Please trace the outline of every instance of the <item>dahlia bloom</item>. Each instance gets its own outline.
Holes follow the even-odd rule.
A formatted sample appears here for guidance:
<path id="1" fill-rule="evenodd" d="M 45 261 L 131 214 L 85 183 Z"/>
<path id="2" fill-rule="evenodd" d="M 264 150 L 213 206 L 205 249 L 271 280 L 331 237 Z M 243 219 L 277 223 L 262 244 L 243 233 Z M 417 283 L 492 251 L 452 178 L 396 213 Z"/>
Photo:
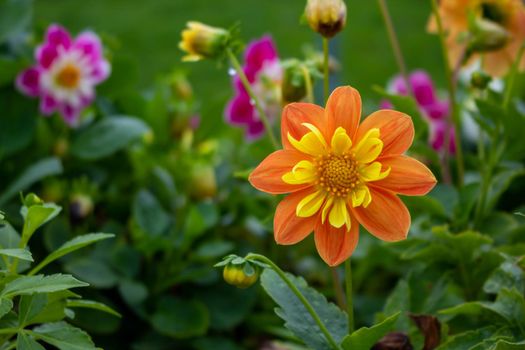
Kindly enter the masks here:
<path id="1" fill-rule="evenodd" d="M 423 115 L 429 124 L 430 134 L 429 142 L 435 151 L 440 151 L 444 149 L 446 128 L 448 124 L 447 119 L 450 113 L 450 104 L 448 100 L 440 100 L 437 96 L 431 77 L 424 70 L 418 70 L 411 73 L 409 77 L 409 84 L 411 85 L 415 99 Z M 408 95 L 409 93 L 404 79 L 400 74 L 394 78 L 389 86 L 389 91 L 399 95 Z M 449 153 L 455 153 L 456 148 L 454 132 L 453 126 L 449 125 L 449 131 Z M 393 108 L 392 104 L 388 101 L 382 101 L 381 108 Z"/>
<path id="2" fill-rule="evenodd" d="M 281 112 L 281 91 L 282 69 L 274 42 L 269 36 L 265 36 L 260 39 L 251 42 L 246 49 L 244 54 L 245 62 L 243 70 L 266 114 L 271 119 L 276 119 Z M 261 120 L 255 107 L 251 100 L 249 95 L 238 76 L 236 74 L 233 78 L 233 86 L 235 91 L 235 95 L 228 104 L 225 111 L 225 117 L 227 122 L 233 125 L 244 127 L 247 138 L 251 140 L 258 138 L 264 133 L 264 125 Z"/>
<path id="3" fill-rule="evenodd" d="M 110 64 L 104 58 L 102 53 L 103 49 L 99 38 L 95 33 L 88 31 L 81 33 L 74 40 L 64 28 L 53 23 L 47 30 L 44 43 L 37 47 L 35 52 L 36 64 L 18 75 L 16 82 L 18 89 L 28 96 L 40 98 L 40 111 L 43 115 L 48 116 L 58 111 L 69 125 L 75 125 L 82 110 L 92 103 L 95 97 L 95 86 L 105 80 L 110 74 Z"/>
<path id="4" fill-rule="evenodd" d="M 249 180 L 254 187 L 262 191 L 273 194 L 291 193 L 277 205 L 274 221 L 274 235 L 278 244 L 291 245 L 302 240 L 313 231 L 318 252 L 325 262 L 332 266 L 340 264 L 350 256 L 357 245 L 360 224 L 375 236 L 384 241 L 398 241 L 406 238 L 410 224 L 410 215 L 405 205 L 396 195 L 424 195 L 434 187 L 436 180 L 431 172 L 424 164 L 403 154 L 413 142 L 414 130 L 411 118 L 403 113 L 391 110 L 381 110 L 372 114 L 361 123 L 361 99 L 359 93 L 350 86 L 337 88 L 329 97 L 326 109 L 310 103 L 293 103 L 286 106 L 283 112 L 281 126 L 283 149 L 270 154 L 250 175 Z"/>
<path id="5" fill-rule="evenodd" d="M 491 35 L 491 27 L 495 27 L 494 34 L 501 42 L 491 49 L 490 44 L 483 52 L 478 52 L 470 58 L 475 59 L 483 56 L 483 70 L 494 76 L 501 76 L 506 73 L 516 58 L 521 45 L 525 39 L 525 6 L 522 0 L 441 0 L 439 4 L 439 11 L 444 29 L 448 34 L 446 39 L 449 55 L 449 60 L 452 66 L 456 65 L 467 48 L 469 35 L 476 35 L 469 26 L 469 15 L 475 16 L 478 23 L 482 24 L 482 32 L 486 32 L 488 26 L 488 32 L 482 33 L 488 45 L 495 39 Z M 428 27 L 430 32 L 437 32 L 437 24 L 432 15 Z M 520 69 L 525 69 L 525 56 L 520 63 Z M 501 32 L 506 32 L 506 36 L 502 36 Z M 473 38 L 478 42 L 478 38 Z"/>

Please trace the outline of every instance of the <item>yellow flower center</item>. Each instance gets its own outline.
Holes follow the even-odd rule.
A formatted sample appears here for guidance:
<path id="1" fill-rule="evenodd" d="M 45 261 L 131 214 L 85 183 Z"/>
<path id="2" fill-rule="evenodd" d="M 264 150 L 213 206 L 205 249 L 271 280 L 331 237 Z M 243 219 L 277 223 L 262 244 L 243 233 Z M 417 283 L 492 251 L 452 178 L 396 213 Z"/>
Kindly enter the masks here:
<path id="1" fill-rule="evenodd" d="M 77 87 L 80 81 L 81 76 L 81 72 L 79 68 L 72 64 L 68 64 L 62 68 L 58 73 L 56 77 L 56 83 L 65 88 L 72 89 Z"/>
<path id="2" fill-rule="evenodd" d="M 312 157 L 311 161 L 306 159 L 299 162 L 287 173 L 281 177 L 284 182 L 290 184 L 310 184 L 314 190 L 297 204 L 296 215 L 300 217 L 310 217 L 321 211 L 321 219 L 323 224 L 327 218 L 331 225 L 338 228 L 344 225 L 350 230 L 350 208 L 361 206 L 366 207 L 372 202 L 372 196 L 366 183 L 383 179 L 388 176 L 390 169 L 382 170 L 382 164 L 376 160 L 382 151 L 383 143 L 379 137 L 380 133 L 378 128 L 370 129 L 355 146 L 344 128 L 340 127 L 335 130 L 329 145 L 320 131 L 313 125 L 306 123 L 302 124 L 310 130 L 299 141 L 288 135 L 288 139 L 294 148 L 303 153 Z"/>
<path id="3" fill-rule="evenodd" d="M 317 170 L 318 181 L 317 184 L 327 192 L 339 197 L 347 196 L 351 190 L 355 189 L 360 183 L 358 171 L 358 165 L 354 157 L 350 154 L 340 155 L 330 154 L 328 155 L 319 156 L 314 163 Z"/>

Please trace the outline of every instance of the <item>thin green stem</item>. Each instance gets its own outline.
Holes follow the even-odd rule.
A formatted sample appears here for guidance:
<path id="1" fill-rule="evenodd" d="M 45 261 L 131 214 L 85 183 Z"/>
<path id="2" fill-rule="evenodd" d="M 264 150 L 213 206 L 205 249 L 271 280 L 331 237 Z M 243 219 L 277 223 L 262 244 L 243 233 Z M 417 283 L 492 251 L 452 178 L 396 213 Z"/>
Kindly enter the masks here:
<path id="1" fill-rule="evenodd" d="M 446 43 L 446 34 L 443 27 L 436 0 L 431 0 L 433 14 L 435 18 L 437 26 L 445 68 L 445 70 L 448 86 L 449 99 L 452 107 L 452 111 L 451 115 L 455 130 L 456 144 L 456 155 L 458 178 L 458 183 L 459 187 L 463 187 L 464 175 L 464 167 L 462 146 L 461 137 L 461 124 L 459 111 L 456 96 L 456 87 L 453 74 L 448 57 L 448 51 Z M 449 144 L 445 144 L 445 148 L 449 148 Z M 449 128 L 447 126 L 446 133 L 449 133 Z"/>
<path id="2" fill-rule="evenodd" d="M 13 334 L 18 332 L 20 330 L 17 328 L 2 328 L 4 329 L 0 329 L 0 334 Z"/>
<path id="3" fill-rule="evenodd" d="M 247 260 L 257 260 L 262 262 L 270 266 L 279 276 L 287 285 L 300 301 L 310 314 L 319 327 L 322 332 L 327 340 L 330 344 L 333 349 L 340 350 L 339 345 L 335 341 L 330 333 L 312 306 L 297 287 L 290 280 L 282 270 L 272 261 L 263 255 L 251 253 L 244 258 Z"/>
<path id="4" fill-rule="evenodd" d="M 348 327 L 349 335 L 353 333 L 355 327 L 354 322 L 353 297 L 352 288 L 352 275 L 351 262 L 349 257 L 345 262 L 345 274 L 346 294 L 347 302 L 346 300 L 347 308 L 348 323 Z"/>
<path id="5" fill-rule="evenodd" d="M 519 66 L 525 51 L 525 42 L 520 48 L 517 57 L 512 66 L 510 71 L 506 88 L 504 97 L 503 106 L 504 110 L 507 111 L 512 95 L 515 78 L 518 72 Z"/>
<path id="6" fill-rule="evenodd" d="M 332 278 L 333 286 L 335 293 L 337 303 L 341 309 L 345 309 L 344 293 L 339 276 L 338 272 L 336 267 L 331 267 L 330 269 L 332 274 Z"/>
<path id="7" fill-rule="evenodd" d="M 412 88 L 409 81 L 408 73 L 405 62 L 395 30 L 387 5 L 385 0 L 377 0 L 382 14 L 383 19 L 388 35 L 389 39 L 396 61 L 400 72 L 410 93 L 413 95 Z"/>
<path id="8" fill-rule="evenodd" d="M 323 48 L 324 58 L 323 62 L 324 86 L 324 98 L 325 104 L 327 100 L 329 95 L 329 39 L 323 37 Z"/>
<path id="9" fill-rule="evenodd" d="M 279 144 L 275 136 L 268 117 L 265 112 L 261 105 L 259 100 L 254 93 L 252 88 L 237 58 L 231 50 L 227 50 L 228 55 L 231 63 L 239 77 L 243 85 L 256 107 L 259 117 L 263 123 L 266 130 L 275 149 L 279 149 Z"/>
<path id="10" fill-rule="evenodd" d="M 306 98 L 307 102 L 312 103 L 314 103 L 313 89 L 312 86 L 311 76 L 310 72 L 308 68 L 305 64 L 302 64 L 301 67 L 302 73 L 303 71 L 303 76 L 305 80 Z"/>

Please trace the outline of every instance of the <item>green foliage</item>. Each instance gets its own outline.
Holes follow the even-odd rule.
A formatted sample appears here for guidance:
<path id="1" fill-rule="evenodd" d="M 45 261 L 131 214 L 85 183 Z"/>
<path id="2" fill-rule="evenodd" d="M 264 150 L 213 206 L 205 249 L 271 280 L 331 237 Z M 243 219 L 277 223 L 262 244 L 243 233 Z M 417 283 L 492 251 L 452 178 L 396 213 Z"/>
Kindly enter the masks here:
<path id="1" fill-rule="evenodd" d="M 261 284 L 270 297 L 278 304 L 279 308 L 275 309 L 276 314 L 285 321 L 285 326 L 310 347 L 317 349 L 330 349 L 330 345 L 318 326 L 303 304 L 302 305 L 283 280 L 279 277 L 277 273 L 270 269 L 265 269 L 261 277 Z M 307 285 L 306 281 L 300 277 L 296 277 L 288 273 L 287 276 L 300 291 L 312 306 L 316 312 L 323 321 L 336 342 L 340 343 L 347 334 L 348 324 L 346 314 L 335 305 L 327 301 L 326 297 Z"/>
<path id="2" fill-rule="evenodd" d="M 399 312 L 387 318 L 380 323 L 376 324 L 369 328 L 368 327 L 364 327 L 357 330 L 343 339 L 342 346 L 344 350 L 361 349 L 366 349 L 370 348 L 380 339 L 389 332 L 399 316 Z"/>

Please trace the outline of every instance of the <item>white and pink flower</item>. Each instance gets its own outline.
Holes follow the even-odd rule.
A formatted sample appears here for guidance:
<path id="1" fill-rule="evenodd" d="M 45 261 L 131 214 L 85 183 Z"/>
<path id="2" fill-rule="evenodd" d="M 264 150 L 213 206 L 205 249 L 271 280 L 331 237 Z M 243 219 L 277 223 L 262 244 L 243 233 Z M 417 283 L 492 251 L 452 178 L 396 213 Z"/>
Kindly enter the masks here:
<path id="1" fill-rule="evenodd" d="M 99 84 L 109 76 L 111 68 L 109 62 L 103 58 L 103 49 L 100 39 L 95 33 L 88 31 L 82 33 L 73 39 L 66 29 L 53 23 L 48 29 L 43 43 L 37 47 L 35 52 L 36 64 L 28 69 L 20 73 L 16 80 L 16 84 L 19 90 L 28 96 L 40 98 L 40 112 L 47 117 L 58 111 L 67 123 L 72 126 L 77 124 L 80 114 L 86 107 L 92 103 L 95 97 L 95 86 Z"/>

